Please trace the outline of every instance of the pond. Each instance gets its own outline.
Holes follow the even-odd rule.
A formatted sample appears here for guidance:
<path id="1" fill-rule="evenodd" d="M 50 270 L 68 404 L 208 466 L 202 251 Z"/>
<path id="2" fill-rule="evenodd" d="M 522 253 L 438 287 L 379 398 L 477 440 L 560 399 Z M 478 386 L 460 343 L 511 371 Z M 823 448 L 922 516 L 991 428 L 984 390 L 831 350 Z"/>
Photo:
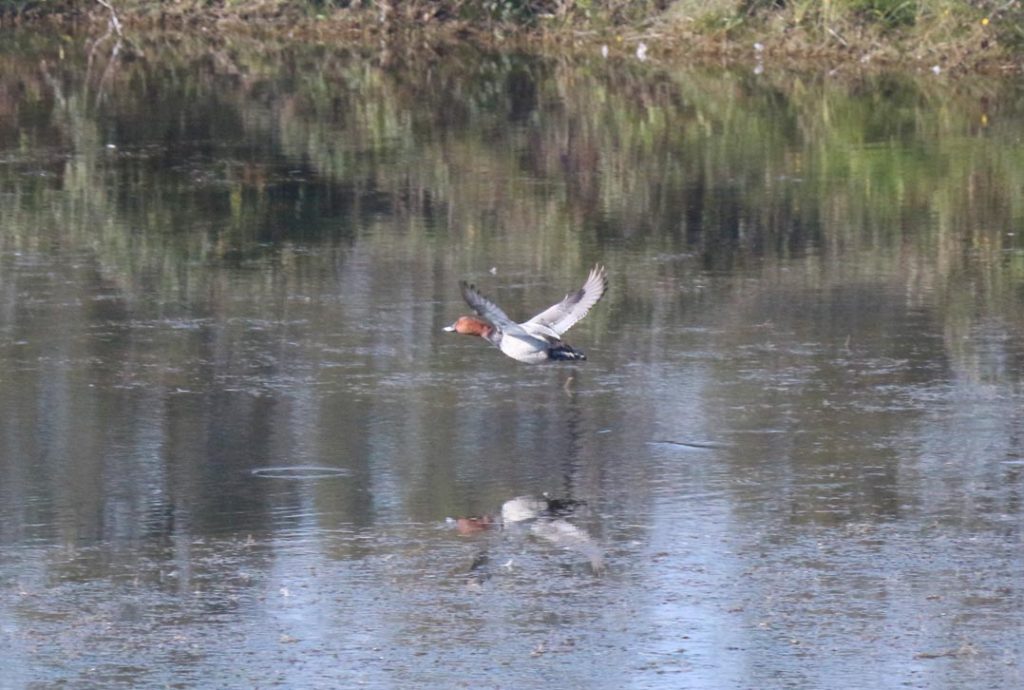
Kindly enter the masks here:
<path id="1" fill-rule="evenodd" d="M 544 57 L 462 46 L 384 45 L 374 50 L 162 34 L 122 46 L 77 35 L 52 38 L 12 31 L 0 38 L 0 657 L 7 687 L 522 687 L 545 682 L 568 688 L 1006 688 L 1024 685 L 1024 100 L 1020 84 L 878 74 L 858 78 L 690 68 L 598 56 Z M 577 289 L 596 263 L 608 268 L 609 292 L 565 337 L 588 361 L 522 365 L 483 341 L 442 331 L 468 309 L 458 287 L 465 279 L 522 321 Z M 560 508 L 510 517 L 526 496 Z"/>

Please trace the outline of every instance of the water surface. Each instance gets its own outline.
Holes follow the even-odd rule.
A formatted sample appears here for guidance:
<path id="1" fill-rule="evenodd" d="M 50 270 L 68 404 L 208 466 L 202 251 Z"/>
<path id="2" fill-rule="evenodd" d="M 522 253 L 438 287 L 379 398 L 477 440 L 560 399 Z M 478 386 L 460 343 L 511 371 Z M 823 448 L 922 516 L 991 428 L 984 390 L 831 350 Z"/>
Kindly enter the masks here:
<path id="1" fill-rule="evenodd" d="M 0 90 L 0 662 L 7 687 L 518 687 L 547 682 L 570 688 L 910 687 L 1009 688 L 1024 684 L 1024 506 L 1024 102 L 1015 84 L 957 84 L 882 75 L 837 84 L 828 77 L 712 72 L 597 59 L 560 60 L 459 48 L 361 53 L 333 47 L 151 39 L 114 55 L 111 43 L 54 42 L 13 32 L 2 39 Z M 457 281 L 473 281 L 517 318 L 527 318 L 578 286 L 595 262 L 607 265 L 613 283 L 604 301 L 566 336 L 590 361 L 542 368 L 518 364 L 484 344 L 440 331 L 464 312 Z M 541 494 L 582 502 L 571 515 L 463 534 L 447 518 L 498 513 L 508 499 Z"/>

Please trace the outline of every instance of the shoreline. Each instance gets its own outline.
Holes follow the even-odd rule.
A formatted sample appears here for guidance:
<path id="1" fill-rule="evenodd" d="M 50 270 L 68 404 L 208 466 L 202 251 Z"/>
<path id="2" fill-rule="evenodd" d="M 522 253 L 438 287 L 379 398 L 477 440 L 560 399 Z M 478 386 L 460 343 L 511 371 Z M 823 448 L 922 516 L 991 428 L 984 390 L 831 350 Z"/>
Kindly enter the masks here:
<path id="1" fill-rule="evenodd" d="M 463 40 L 493 49 L 527 50 L 543 54 L 599 55 L 670 64 L 712 64 L 737 67 L 771 64 L 775 68 L 838 72 L 885 69 L 938 74 L 1014 75 L 1024 73 L 1024 54 L 1000 39 L 1002 20 L 960 16 L 957 31 L 924 25 L 883 30 L 869 23 L 815 24 L 807 26 L 794 22 L 789 8 L 752 14 L 742 26 L 717 25 L 705 15 L 665 12 L 640 20 L 612 22 L 608 17 L 584 20 L 540 14 L 529 22 L 470 20 L 443 14 L 444 2 L 428 3 L 423 0 L 408 3 L 413 11 L 394 11 L 388 2 L 362 9 L 329 8 L 313 13 L 307 0 L 238 0 L 230 4 L 207 6 L 200 0 L 179 0 L 174 4 L 155 5 L 137 0 L 60 0 L 47 6 L 16 1 L 0 10 L 0 27 L 27 30 L 58 27 L 68 31 L 85 31 L 99 38 L 117 35 L 130 44 L 133 33 L 189 33 L 209 37 L 240 35 L 266 39 L 373 45 L 403 41 L 438 46 Z M 1024 20 L 1024 7 L 1017 10 Z"/>

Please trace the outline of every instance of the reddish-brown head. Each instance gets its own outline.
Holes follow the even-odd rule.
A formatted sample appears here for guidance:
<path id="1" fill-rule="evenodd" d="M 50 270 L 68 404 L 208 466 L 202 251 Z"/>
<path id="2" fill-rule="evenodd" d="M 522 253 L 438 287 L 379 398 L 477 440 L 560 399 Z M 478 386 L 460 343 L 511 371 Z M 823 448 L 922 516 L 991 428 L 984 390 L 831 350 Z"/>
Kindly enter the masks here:
<path id="1" fill-rule="evenodd" d="M 445 331 L 468 335 L 474 335 L 482 337 L 487 337 L 493 330 L 493 326 L 482 319 L 470 316 L 462 316 L 455 321 L 452 325 L 444 328 Z"/>
<path id="2" fill-rule="evenodd" d="M 466 535 L 474 534 L 497 526 L 492 516 L 487 515 L 481 516 L 459 517 L 455 520 L 456 528 L 459 534 Z"/>

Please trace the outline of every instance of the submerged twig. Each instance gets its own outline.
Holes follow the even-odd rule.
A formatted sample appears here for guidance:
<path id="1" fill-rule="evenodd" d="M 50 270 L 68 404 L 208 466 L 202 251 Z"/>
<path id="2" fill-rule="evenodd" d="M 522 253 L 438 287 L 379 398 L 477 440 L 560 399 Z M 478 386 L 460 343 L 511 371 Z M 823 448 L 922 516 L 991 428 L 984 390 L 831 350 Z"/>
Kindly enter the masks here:
<path id="1" fill-rule="evenodd" d="M 97 87 L 96 100 L 97 106 L 103 99 L 106 86 L 117 68 L 122 47 L 126 41 L 121 22 L 114 7 L 110 4 L 109 0 L 96 0 L 96 2 L 109 11 L 110 16 L 106 33 L 94 42 L 90 51 L 88 60 L 87 75 L 91 72 L 95 57 L 100 46 L 105 43 L 112 34 L 116 34 L 116 41 L 111 51 Z M 129 40 L 128 45 L 132 45 Z"/>
<path id="2" fill-rule="evenodd" d="M 845 47 L 849 46 L 848 42 L 838 33 L 830 27 L 826 27 L 829 34 L 835 38 Z"/>
<path id="3" fill-rule="evenodd" d="M 113 6 L 106 0 L 96 0 L 96 2 L 108 10 L 110 14 L 109 24 L 114 29 L 118 36 L 123 38 L 123 33 L 121 23 Z"/>
<path id="4" fill-rule="evenodd" d="M 728 444 L 713 442 L 696 442 L 678 441 L 666 439 L 656 439 L 647 442 L 653 444 L 664 444 L 699 449 L 720 449 L 728 447 Z"/>

